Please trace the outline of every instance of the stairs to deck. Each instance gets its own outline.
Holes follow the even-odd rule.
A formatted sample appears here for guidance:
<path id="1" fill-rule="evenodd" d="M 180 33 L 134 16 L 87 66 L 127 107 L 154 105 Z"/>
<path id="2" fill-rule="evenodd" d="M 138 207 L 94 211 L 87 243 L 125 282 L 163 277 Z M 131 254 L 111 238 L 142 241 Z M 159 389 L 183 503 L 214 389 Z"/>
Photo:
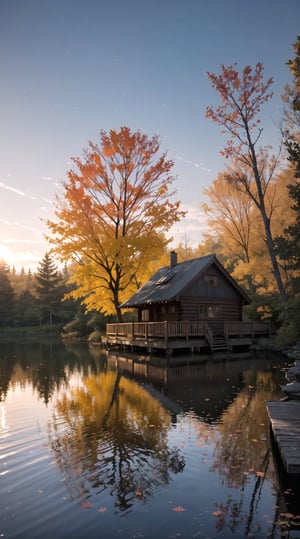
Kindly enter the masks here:
<path id="1" fill-rule="evenodd" d="M 224 322 L 215 320 L 208 323 L 209 330 L 207 336 L 206 336 L 210 345 L 212 351 L 228 351 L 228 345 L 224 333 Z"/>
<path id="2" fill-rule="evenodd" d="M 215 351 L 228 351 L 228 346 L 226 341 L 224 337 L 222 336 L 215 336 L 214 334 L 212 342 L 212 350 Z"/>

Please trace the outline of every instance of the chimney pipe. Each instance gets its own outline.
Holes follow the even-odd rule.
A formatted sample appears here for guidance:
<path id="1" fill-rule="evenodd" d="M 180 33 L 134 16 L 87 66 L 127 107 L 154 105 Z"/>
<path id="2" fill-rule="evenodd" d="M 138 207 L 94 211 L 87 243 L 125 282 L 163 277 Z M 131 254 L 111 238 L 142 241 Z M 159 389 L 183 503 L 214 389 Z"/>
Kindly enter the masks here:
<path id="1" fill-rule="evenodd" d="M 170 254 L 170 266 L 173 267 L 177 265 L 177 253 L 175 251 L 171 251 Z"/>

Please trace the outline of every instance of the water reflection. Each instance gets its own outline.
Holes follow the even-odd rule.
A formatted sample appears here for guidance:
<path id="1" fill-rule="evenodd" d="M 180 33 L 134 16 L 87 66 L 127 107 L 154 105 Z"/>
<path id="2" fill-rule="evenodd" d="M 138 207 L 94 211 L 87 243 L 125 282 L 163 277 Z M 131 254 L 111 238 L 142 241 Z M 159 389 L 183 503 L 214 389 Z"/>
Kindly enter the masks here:
<path id="1" fill-rule="evenodd" d="M 105 512 L 106 524 L 101 519 L 101 533 L 106 537 L 124 536 L 164 537 L 231 536 L 279 537 L 292 526 L 299 530 L 299 485 L 287 482 L 276 464 L 271 448 L 265 401 L 281 398 L 280 385 L 285 382 L 284 371 L 289 367 L 282 358 L 272 356 L 239 358 L 198 363 L 191 356 L 169 360 L 113 353 L 78 345 L 65 345 L 57 341 L 0 343 L 0 393 L 4 421 L 0 437 L 7 454 L 1 461 L 1 497 L 6 500 L 1 518 L 8 536 L 24 537 L 24 519 L 27 525 L 28 536 L 37 537 L 34 527 L 34 517 L 44 524 L 45 537 L 61 537 L 54 525 L 60 517 L 61 531 L 66 524 L 77 532 L 77 537 L 96 535 L 100 512 Z"/>
<path id="2" fill-rule="evenodd" d="M 0 402 L 5 400 L 9 387 L 14 388 L 17 384 L 24 388 L 26 384 L 30 383 L 39 396 L 47 405 L 55 393 L 59 390 L 61 386 L 68 384 L 68 380 L 71 374 L 79 369 L 84 376 L 91 372 L 97 372 L 106 368 L 107 358 L 105 352 L 97 350 L 89 350 L 86 346 L 76 345 L 66 346 L 58 340 L 46 340 L 6 342 L 1 342 L 0 359 Z"/>
<path id="3" fill-rule="evenodd" d="M 60 469 L 65 475 L 72 498 L 83 497 L 88 500 L 94 488 L 99 493 L 106 489 L 115 500 L 115 507 L 122 511 L 128 511 L 134 504 L 137 499 L 145 501 L 162 485 L 168 484 L 172 475 L 183 470 L 185 462 L 180 450 L 169 446 L 168 437 L 171 421 L 169 412 L 142 387 L 116 370 L 86 377 L 83 381 L 82 387 L 73 389 L 66 393 L 56 402 L 53 420 L 50 425 L 49 438 L 51 448 Z"/>

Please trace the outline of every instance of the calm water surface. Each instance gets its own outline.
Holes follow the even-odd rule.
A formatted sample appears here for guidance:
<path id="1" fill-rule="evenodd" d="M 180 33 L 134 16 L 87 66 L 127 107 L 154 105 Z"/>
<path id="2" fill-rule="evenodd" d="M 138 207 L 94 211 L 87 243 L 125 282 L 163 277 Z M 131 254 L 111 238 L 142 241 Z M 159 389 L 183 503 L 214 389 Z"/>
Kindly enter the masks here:
<path id="1" fill-rule="evenodd" d="M 286 360 L 277 356 L 261 356 L 174 366 L 161 365 L 157 358 L 149 362 L 142 358 L 115 354 L 79 345 L 65 345 L 59 342 L 6 342 L 0 341 L 0 537 L 11 538 L 155 538 L 300 537 L 300 504 L 297 483 L 285 481 L 271 447 L 265 401 L 283 397 L 279 386 L 285 383 Z"/>

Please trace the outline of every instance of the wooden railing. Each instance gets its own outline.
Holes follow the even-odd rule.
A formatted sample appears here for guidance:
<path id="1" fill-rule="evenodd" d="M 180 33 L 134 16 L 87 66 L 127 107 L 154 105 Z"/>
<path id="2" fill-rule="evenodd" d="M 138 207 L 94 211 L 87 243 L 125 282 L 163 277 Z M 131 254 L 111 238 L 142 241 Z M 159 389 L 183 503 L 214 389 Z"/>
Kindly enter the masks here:
<path id="1" fill-rule="evenodd" d="M 231 336 L 245 336 L 247 335 L 256 336 L 264 334 L 270 334 L 270 327 L 268 323 L 253 322 L 231 321 L 229 322 L 224 322 L 224 333 L 226 337 Z"/>
<path id="2" fill-rule="evenodd" d="M 115 336 L 144 339 L 149 337 L 152 338 L 179 338 L 186 337 L 184 338 L 199 336 L 204 336 L 205 334 L 206 323 L 199 321 L 195 322 L 183 321 L 168 321 L 163 322 L 143 322 L 121 323 L 117 323 L 107 324 L 106 329 L 106 336 Z"/>
<path id="3" fill-rule="evenodd" d="M 207 323 L 206 322 L 205 332 L 205 336 L 207 340 L 207 341 L 211 348 L 213 347 L 213 333 L 211 329 Z"/>
<path id="4" fill-rule="evenodd" d="M 162 322 L 142 322 L 120 323 L 106 324 L 106 333 L 107 337 L 123 337 L 139 339 L 143 339 L 154 338 L 159 339 L 178 338 L 205 337 L 210 345 L 213 341 L 213 332 L 205 321 L 166 321 Z M 233 321 L 231 322 L 224 322 L 224 337 L 227 338 L 231 336 L 261 335 L 270 332 L 267 324 L 252 322 Z"/>

